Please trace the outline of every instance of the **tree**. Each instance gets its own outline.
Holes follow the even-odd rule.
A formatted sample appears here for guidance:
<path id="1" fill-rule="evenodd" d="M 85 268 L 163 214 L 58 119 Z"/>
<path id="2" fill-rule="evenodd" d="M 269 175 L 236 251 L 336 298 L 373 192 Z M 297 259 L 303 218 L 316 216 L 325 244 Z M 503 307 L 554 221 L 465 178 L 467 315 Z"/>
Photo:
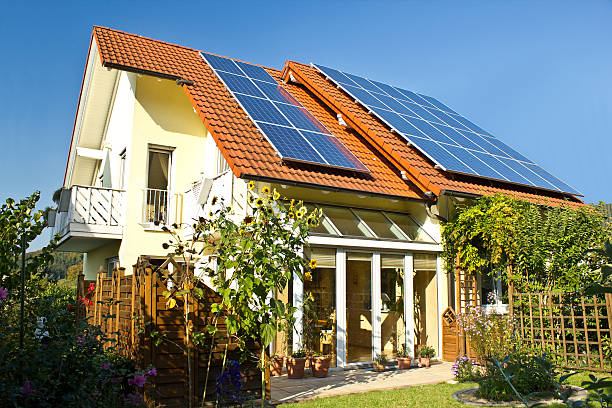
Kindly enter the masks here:
<path id="1" fill-rule="evenodd" d="M 602 244 L 611 234 L 611 226 L 605 223 L 602 211 L 596 206 L 571 207 L 567 205 L 554 207 L 536 204 L 500 195 L 480 197 L 475 204 L 459 211 L 455 218 L 443 226 L 443 243 L 446 268 L 450 273 L 457 263 L 468 273 L 489 273 L 493 271 L 503 271 L 507 279 L 511 279 L 521 291 L 545 291 L 553 289 L 572 291 L 578 289 L 582 284 L 596 280 L 601 274 L 595 271 L 604 262 L 601 254 L 590 249 L 602 249 Z"/>
<path id="2" fill-rule="evenodd" d="M 18 286 L 20 280 L 21 258 L 24 242 L 26 247 L 40 234 L 46 226 L 46 222 L 43 216 L 43 211 L 36 211 L 35 207 L 40 197 L 40 192 L 35 192 L 30 196 L 17 202 L 11 198 L 7 199 L 0 209 L 0 285 L 10 290 Z M 54 244 L 53 242 L 35 255 L 27 258 L 26 267 L 27 276 L 41 272 L 43 268 L 53 261 L 52 251 Z"/>

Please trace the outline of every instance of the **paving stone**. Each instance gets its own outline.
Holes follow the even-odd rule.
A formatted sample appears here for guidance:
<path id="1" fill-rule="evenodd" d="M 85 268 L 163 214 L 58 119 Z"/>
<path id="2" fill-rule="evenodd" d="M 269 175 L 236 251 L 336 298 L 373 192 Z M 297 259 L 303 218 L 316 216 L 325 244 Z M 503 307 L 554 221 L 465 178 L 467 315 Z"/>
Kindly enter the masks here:
<path id="1" fill-rule="evenodd" d="M 412 368 L 408 370 L 391 369 L 381 373 L 374 372 L 371 368 L 348 370 L 330 371 L 327 378 L 313 378 L 307 371 L 303 379 L 290 379 L 285 375 L 272 378 L 271 388 L 273 404 L 301 401 L 305 400 L 378 390 L 384 390 L 409 387 L 419 385 L 433 384 L 447 381 L 452 379 L 451 369 L 452 363 L 439 362 L 434 364 L 429 368 Z"/>

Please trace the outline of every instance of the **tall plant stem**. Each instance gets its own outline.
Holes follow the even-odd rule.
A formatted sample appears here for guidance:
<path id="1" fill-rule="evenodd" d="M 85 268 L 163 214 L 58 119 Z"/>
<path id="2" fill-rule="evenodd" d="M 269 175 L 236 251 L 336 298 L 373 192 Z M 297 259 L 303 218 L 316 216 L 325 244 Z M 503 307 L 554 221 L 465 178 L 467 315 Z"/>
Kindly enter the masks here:
<path id="1" fill-rule="evenodd" d="M 266 380 L 265 353 L 265 347 L 263 347 L 263 341 L 260 341 L 261 346 L 262 344 L 260 361 L 261 365 L 261 408 L 265 408 L 265 400 Z"/>
<path id="2" fill-rule="evenodd" d="M 230 335 L 228 330 L 227 335 L 226 343 L 222 365 L 221 374 L 219 375 L 223 375 L 225 370 L 226 365 L 228 348 L 230 340 Z M 219 396 L 217 393 L 216 398 L 216 404 L 218 407 L 219 403 Z"/>
<path id="3" fill-rule="evenodd" d="M 187 295 L 183 296 L 185 308 L 185 314 L 184 318 L 185 322 L 186 347 L 187 355 L 188 375 L 189 397 L 188 399 L 189 403 L 189 408 L 193 408 L 194 398 L 193 384 L 192 369 L 192 363 L 190 335 L 190 331 L 188 323 L 189 321 L 189 299 Z"/>
<path id="4" fill-rule="evenodd" d="M 211 363 L 212 359 L 214 343 L 215 339 L 215 335 L 218 322 L 218 311 L 215 316 L 214 323 L 215 333 L 211 337 L 210 349 L 208 357 L 206 373 L 201 405 L 202 408 L 204 407 L 207 391 L 207 387 L 209 376 Z"/>

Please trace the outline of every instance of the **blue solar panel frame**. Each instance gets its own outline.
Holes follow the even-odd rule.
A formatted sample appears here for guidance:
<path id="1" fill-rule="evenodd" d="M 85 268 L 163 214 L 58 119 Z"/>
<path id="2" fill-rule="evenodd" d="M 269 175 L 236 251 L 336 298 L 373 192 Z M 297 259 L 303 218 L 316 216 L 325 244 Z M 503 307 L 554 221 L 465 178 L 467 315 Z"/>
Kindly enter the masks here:
<path id="1" fill-rule="evenodd" d="M 436 99 L 431 97 L 351 74 L 335 69 L 316 64 L 311 64 L 328 79 L 404 138 L 431 160 L 442 170 L 532 187 L 577 195 L 582 195 L 578 191 L 544 170 L 538 165 Z"/>
<path id="2" fill-rule="evenodd" d="M 312 164 L 365 173 L 369 173 L 369 169 L 317 119 L 294 98 L 262 67 L 202 52 L 201 55 L 242 108 L 283 160 Z"/>

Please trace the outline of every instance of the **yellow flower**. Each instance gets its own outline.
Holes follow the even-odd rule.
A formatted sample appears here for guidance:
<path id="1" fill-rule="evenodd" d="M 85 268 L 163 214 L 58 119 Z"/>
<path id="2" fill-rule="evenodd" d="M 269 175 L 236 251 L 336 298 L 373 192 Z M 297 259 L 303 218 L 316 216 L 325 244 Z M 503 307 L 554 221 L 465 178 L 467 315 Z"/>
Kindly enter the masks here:
<path id="1" fill-rule="evenodd" d="M 264 202 L 265 201 L 261 198 L 257 198 L 255 202 L 255 204 L 258 208 L 259 207 L 263 206 Z"/>
<path id="2" fill-rule="evenodd" d="M 317 267 L 317 263 L 316 259 L 311 259 L 309 265 L 309 266 L 311 269 L 315 269 Z"/>
<path id="3" fill-rule="evenodd" d="M 244 222 L 247 226 L 252 224 L 254 222 L 254 218 L 251 216 L 247 216 L 244 218 Z"/>
<path id="4" fill-rule="evenodd" d="M 312 278 L 311 272 L 307 271 L 309 272 L 304 273 L 304 279 L 311 282 Z"/>
<path id="5" fill-rule="evenodd" d="M 291 213 L 288 213 L 288 217 L 291 219 L 294 219 L 295 218 L 295 214 L 293 212 L 289 212 Z"/>
<path id="6" fill-rule="evenodd" d="M 298 219 L 301 219 L 304 215 L 303 207 L 301 208 L 297 211 L 296 212 L 295 214 Z"/>
<path id="7" fill-rule="evenodd" d="M 275 189 L 273 194 L 273 198 L 274 200 L 278 200 L 280 197 L 280 193 L 277 193 L 279 192 Z"/>
<path id="8" fill-rule="evenodd" d="M 301 212 L 302 210 L 303 214 L 306 214 L 308 210 L 307 209 L 306 207 L 302 206 L 300 209 Z"/>
<path id="9" fill-rule="evenodd" d="M 254 181 L 250 180 L 252 181 L 249 181 L 248 186 L 249 190 L 253 190 L 255 188 L 255 184 Z"/>
<path id="10" fill-rule="evenodd" d="M 268 186 L 264 186 L 266 187 L 263 187 L 262 192 L 265 194 L 269 194 L 270 192 L 270 188 Z"/>

